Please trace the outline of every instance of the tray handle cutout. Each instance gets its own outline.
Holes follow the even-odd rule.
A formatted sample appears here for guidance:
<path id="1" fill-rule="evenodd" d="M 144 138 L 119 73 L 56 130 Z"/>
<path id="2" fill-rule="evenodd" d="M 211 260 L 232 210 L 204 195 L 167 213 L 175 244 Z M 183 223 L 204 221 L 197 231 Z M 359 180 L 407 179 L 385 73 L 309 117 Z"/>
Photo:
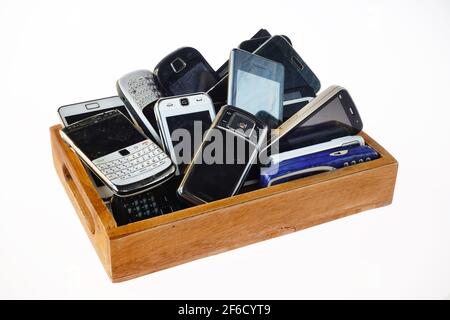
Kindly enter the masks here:
<path id="1" fill-rule="evenodd" d="M 78 206 L 79 212 L 81 212 L 84 217 L 84 220 L 88 230 L 93 236 L 95 233 L 95 226 L 94 219 L 87 206 L 83 198 L 80 193 L 78 188 L 74 181 L 72 176 L 70 172 L 65 164 L 62 165 L 62 170 L 64 178 L 69 188 L 73 195 L 76 200 L 76 205 Z"/>

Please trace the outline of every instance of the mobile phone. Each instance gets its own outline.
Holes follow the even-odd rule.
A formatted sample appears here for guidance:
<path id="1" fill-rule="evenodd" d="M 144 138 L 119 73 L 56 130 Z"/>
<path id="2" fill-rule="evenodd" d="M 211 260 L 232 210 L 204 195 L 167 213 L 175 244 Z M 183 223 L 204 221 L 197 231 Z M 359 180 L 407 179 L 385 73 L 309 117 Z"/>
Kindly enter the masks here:
<path id="1" fill-rule="evenodd" d="M 350 135 L 355 135 L 362 130 L 363 124 L 356 106 L 347 90 L 339 86 L 331 86 L 325 90 L 303 108 L 282 124 L 276 129 L 272 131 L 268 148 L 271 147 L 272 154 L 280 152 L 280 146 L 295 144 L 295 148 L 298 148 L 319 143 L 324 142 L 337 138 Z M 287 141 L 286 144 L 283 140 Z"/>
<path id="2" fill-rule="evenodd" d="M 283 103 L 284 68 L 282 64 L 273 61 L 239 49 L 233 49 L 230 54 L 228 89 L 228 95 L 227 104 L 243 109 L 252 114 L 262 121 L 267 124 L 269 128 L 277 128 L 282 121 L 283 115 L 282 111 Z"/>
<path id="3" fill-rule="evenodd" d="M 283 118 L 288 119 L 291 114 L 301 109 L 306 103 L 299 99 L 307 97 L 314 97 L 316 93 L 320 90 L 320 81 L 284 36 L 276 35 L 270 38 L 256 49 L 253 53 L 271 60 L 281 63 L 284 67 L 285 71 L 283 104 L 289 107 L 285 108 L 287 113 Z M 215 104 L 220 105 L 226 99 L 228 85 L 227 87 L 228 76 L 224 76 L 207 92 L 211 97 Z"/>
<path id="4" fill-rule="evenodd" d="M 210 127 L 215 116 L 215 112 L 213 104 L 209 96 L 204 93 L 196 93 L 194 94 L 163 98 L 158 101 L 154 108 L 160 134 L 166 152 L 170 155 L 172 160 L 177 167 L 176 175 L 184 174 L 185 171 L 192 159 L 196 150 L 202 142 L 203 136 L 206 131 Z"/>
<path id="5" fill-rule="evenodd" d="M 64 128 L 60 131 L 62 138 L 115 195 L 122 196 L 129 196 L 152 188 L 171 178 L 175 171 L 172 161 L 153 141 L 149 139 L 139 130 L 119 110 L 111 110 L 82 120 Z"/>
<path id="6" fill-rule="evenodd" d="M 164 90 L 167 96 L 182 95 L 198 92 L 205 92 L 213 86 L 218 81 L 218 77 L 216 73 L 202 55 L 196 49 L 189 47 L 184 47 L 174 51 L 157 64 L 154 70 L 156 76 L 157 76 L 160 87 Z"/>
<path id="7" fill-rule="evenodd" d="M 317 93 L 320 89 L 320 82 L 317 77 L 284 36 L 276 35 L 269 39 L 257 49 L 254 53 L 261 56 L 283 64 L 285 69 L 284 92 L 284 101 L 288 103 L 292 100 L 310 96 L 310 92 L 306 91 L 308 88 L 312 88 L 314 93 Z"/>
<path id="8" fill-rule="evenodd" d="M 255 51 L 265 42 L 272 36 L 270 35 L 266 36 L 260 37 L 254 38 L 247 40 L 244 41 L 239 44 L 238 48 L 246 51 L 252 53 Z M 287 36 L 283 35 L 283 36 L 290 45 L 292 45 L 291 41 Z"/>
<path id="9" fill-rule="evenodd" d="M 239 48 L 243 49 L 250 52 L 254 52 L 241 47 L 241 45 L 247 46 L 245 45 L 246 41 L 251 41 L 251 44 L 248 46 L 253 46 L 255 45 L 253 41 L 254 40 L 258 41 L 258 43 L 261 41 L 263 42 L 267 40 L 260 40 L 261 39 L 266 39 L 270 38 L 271 34 L 265 29 L 262 28 L 256 33 L 248 40 L 242 42 L 239 46 Z M 228 73 L 228 65 L 229 61 L 227 60 L 226 62 L 222 64 L 220 68 L 216 70 L 216 73 L 220 79 L 227 75 Z M 260 45 L 259 43 L 258 46 Z"/>
<path id="10" fill-rule="evenodd" d="M 112 110 L 118 110 L 128 118 L 131 122 L 133 119 L 121 99 L 117 96 L 113 96 L 111 97 L 103 98 L 67 105 L 61 106 L 57 111 L 62 123 L 64 127 L 97 114 Z M 105 186 L 99 178 L 90 170 L 85 166 L 101 198 L 106 199 L 111 197 L 112 193 L 109 188 Z"/>
<path id="11" fill-rule="evenodd" d="M 134 117 L 136 122 L 141 128 L 145 134 L 155 140 L 159 144 L 161 145 L 161 141 L 156 128 L 156 121 L 154 118 L 145 116 L 142 110 L 146 107 L 151 106 L 163 95 L 159 88 L 154 74 L 147 70 L 136 70 L 121 77 L 116 83 L 116 87 L 118 94 Z"/>
<path id="12" fill-rule="evenodd" d="M 258 153 L 266 138 L 268 129 L 267 125 L 248 112 L 232 106 L 224 106 L 217 115 L 195 155 L 178 189 L 178 194 L 185 199 L 195 204 L 206 203 L 235 195 L 240 189 L 252 165 L 257 162 Z"/>
<path id="13" fill-rule="evenodd" d="M 369 146 L 364 146 L 356 145 L 336 148 L 322 151 L 315 153 L 303 155 L 284 160 L 279 163 L 274 164 L 270 167 L 261 169 L 260 182 L 260 186 L 264 187 L 274 185 L 314 174 L 331 171 L 341 168 L 377 159 L 379 156 L 377 152 Z"/>

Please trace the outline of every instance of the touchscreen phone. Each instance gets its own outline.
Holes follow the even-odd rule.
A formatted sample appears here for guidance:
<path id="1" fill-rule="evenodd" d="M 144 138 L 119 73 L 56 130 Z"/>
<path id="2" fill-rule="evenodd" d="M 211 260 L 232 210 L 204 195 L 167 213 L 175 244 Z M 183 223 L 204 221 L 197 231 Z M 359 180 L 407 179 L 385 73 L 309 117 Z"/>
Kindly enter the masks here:
<path id="1" fill-rule="evenodd" d="M 58 108 L 58 114 L 64 127 L 72 124 L 76 122 L 90 117 L 107 111 L 118 110 L 131 121 L 134 120 L 121 99 L 117 96 L 109 97 L 86 101 L 68 105 L 65 105 Z M 102 199 L 107 199 L 111 197 L 112 193 L 109 188 L 105 186 L 103 182 L 88 168 L 86 168 L 99 194 Z"/>
<path id="2" fill-rule="evenodd" d="M 354 135 L 361 131 L 363 124 L 357 108 L 348 91 L 340 86 L 331 86 L 318 95 L 318 96 L 276 129 L 272 131 L 270 147 L 273 153 L 288 151 L 293 149 L 324 142 L 337 138 L 345 136 Z"/>
<path id="3" fill-rule="evenodd" d="M 228 96 L 227 103 L 247 111 L 268 125 L 269 128 L 276 128 L 281 122 L 283 118 L 282 108 L 283 104 L 284 80 L 284 68 L 282 64 L 273 61 L 239 49 L 233 49 L 230 54 L 229 76 L 228 87 Z"/>
<path id="4" fill-rule="evenodd" d="M 161 137 L 163 141 L 166 152 L 170 155 L 177 168 L 176 175 L 184 174 L 203 138 L 204 133 L 210 127 L 215 115 L 214 107 L 209 96 L 203 93 L 198 93 L 194 94 L 159 99 L 154 109 Z"/>

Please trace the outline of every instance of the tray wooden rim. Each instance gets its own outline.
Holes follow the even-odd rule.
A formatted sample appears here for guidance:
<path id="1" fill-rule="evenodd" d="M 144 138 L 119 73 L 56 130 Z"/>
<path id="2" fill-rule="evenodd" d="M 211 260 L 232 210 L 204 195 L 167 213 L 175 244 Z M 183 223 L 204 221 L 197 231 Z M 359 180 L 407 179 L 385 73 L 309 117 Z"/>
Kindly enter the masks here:
<path id="1" fill-rule="evenodd" d="M 101 222 L 101 228 L 110 240 L 118 239 L 129 235 L 164 226 L 168 224 L 179 222 L 186 219 L 191 219 L 199 216 L 212 214 L 225 208 L 236 206 L 259 199 L 304 188 L 316 184 L 320 184 L 349 175 L 357 174 L 369 170 L 380 167 L 392 165 L 396 166 L 399 164 L 392 155 L 366 133 L 362 132 L 360 134 L 365 140 L 367 144 L 373 147 L 380 155 L 379 159 L 349 167 L 296 180 L 267 188 L 259 189 L 210 203 L 201 205 L 160 216 L 136 222 L 122 226 L 117 226 L 111 214 L 96 191 L 80 160 L 63 141 L 58 131 L 63 127 L 60 125 L 55 125 L 50 128 L 51 139 L 53 147 L 53 152 L 57 152 L 60 159 L 67 167 L 67 174 L 74 176 L 76 172 L 77 177 L 72 182 L 81 194 L 77 202 L 84 202 L 78 206 L 84 205 L 90 213 L 95 212 L 99 219 L 93 219 Z"/>

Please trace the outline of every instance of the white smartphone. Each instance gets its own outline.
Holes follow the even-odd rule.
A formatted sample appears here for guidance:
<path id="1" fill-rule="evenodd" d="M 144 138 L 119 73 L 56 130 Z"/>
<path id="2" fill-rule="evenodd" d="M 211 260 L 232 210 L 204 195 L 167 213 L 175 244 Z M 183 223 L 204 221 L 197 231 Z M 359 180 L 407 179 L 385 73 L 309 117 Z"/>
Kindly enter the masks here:
<path id="1" fill-rule="evenodd" d="M 73 104 L 61 106 L 57 111 L 62 123 L 63 127 L 66 127 L 76 122 L 107 111 L 118 110 L 130 120 L 133 121 L 132 117 L 125 106 L 122 100 L 117 96 L 112 96 Z M 113 194 L 109 188 L 88 168 L 85 166 L 91 179 L 92 179 L 97 191 L 102 199 L 109 199 Z"/>
<path id="2" fill-rule="evenodd" d="M 195 152 L 200 145 L 202 141 L 204 133 L 209 129 L 215 117 L 215 112 L 212 100 L 206 93 L 196 93 L 194 94 L 162 98 L 156 103 L 154 110 L 160 134 L 166 153 L 168 153 L 176 166 L 176 175 L 183 174 L 193 158 Z"/>

